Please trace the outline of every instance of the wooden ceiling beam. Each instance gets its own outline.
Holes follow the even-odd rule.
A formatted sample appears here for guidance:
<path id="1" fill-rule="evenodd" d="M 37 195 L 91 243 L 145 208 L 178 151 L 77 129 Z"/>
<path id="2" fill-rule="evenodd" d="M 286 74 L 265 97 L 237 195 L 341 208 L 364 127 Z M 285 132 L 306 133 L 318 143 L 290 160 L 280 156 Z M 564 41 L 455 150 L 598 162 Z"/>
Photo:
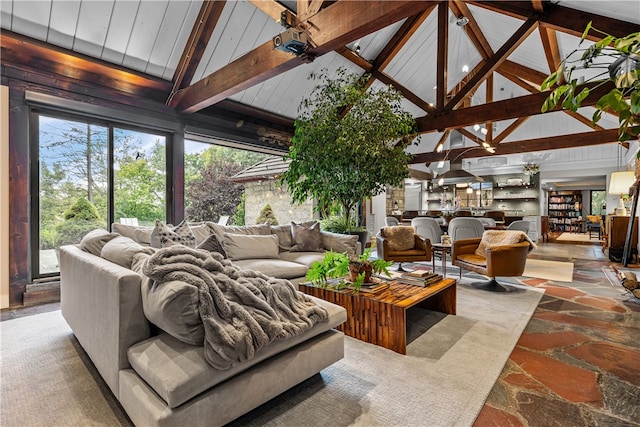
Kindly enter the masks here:
<path id="1" fill-rule="evenodd" d="M 540 27 L 539 32 L 550 72 L 555 72 L 560 64 L 562 60 L 557 40 L 556 31 L 550 28 Z"/>
<path id="2" fill-rule="evenodd" d="M 200 10 L 194 25 L 173 77 L 173 86 L 171 96 L 178 90 L 183 88 L 189 85 L 203 56 L 204 52 L 223 10 L 226 0 L 212 2 L 204 1 Z"/>
<path id="3" fill-rule="evenodd" d="M 339 49 L 335 52 L 342 56 L 346 59 L 363 69 L 367 72 L 372 72 L 374 69 L 374 65 L 351 50 L 344 46 Z"/>
<path id="4" fill-rule="evenodd" d="M 532 5 L 533 9 L 536 13 L 543 13 L 544 11 L 544 9 L 543 0 L 531 0 Z"/>
<path id="5" fill-rule="evenodd" d="M 494 138 L 493 143 L 495 144 L 499 144 L 529 119 L 529 117 L 520 117 L 513 122 L 504 130 L 498 135 Z"/>
<path id="6" fill-rule="evenodd" d="M 490 103 L 493 102 L 493 96 L 494 84 L 493 73 L 488 76 L 486 80 L 485 95 L 486 103 Z M 486 126 L 487 133 L 485 137 L 485 141 L 491 144 L 493 141 L 493 122 L 489 122 L 485 123 L 485 128 Z"/>
<path id="7" fill-rule="evenodd" d="M 286 7 L 279 3 L 275 0 L 249 0 L 250 3 L 270 17 L 276 22 L 280 22 L 281 17 L 283 11 L 287 11 L 289 15 L 295 19 L 295 15 L 290 12 Z M 296 22 L 291 23 L 295 24 Z"/>
<path id="8" fill-rule="evenodd" d="M 411 164 L 422 163 L 436 162 L 450 158 L 470 158 L 485 157 L 499 155 L 516 154 L 528 152 L 553 150 L 567 148 L 585 147 L 589 146 L 613 143 L 619 143 L 617 129 L 610 129 L 601 131 L 594 131 L 572 134 L 547 137 L 503 143 L 495 146 L 495 153 L 491 154 L 481 147 L 477 147 L 475 150 L 468 147 L 450 150 L 439 153 L 432 152 L 419 154 L 415 154 L 410 162 Z"/>
<path id="9" fill-rule="evenodd" d="M 298 56 L 274 49 L 270 40 L 199 81 L 176 93 L 170 104 L 180 112 L 195 112 L 214 104 L 232 95 L 291 69 L 317 56 L 339 49 L 348 43 L 407 17 L 418 13 L 430 6 L 432 2 L 419 2 L 408 0 L 385 2 L 337 2 L 322 10 L 303 24 L 314 44 L 306 54 Z"/>
<path id="10" fill-rule="evenodd" d="M 482 143 L 487 141 L 482 139 L 478 136 L 476 135 L 464 128 L 458 128 L 457 131 L 469 139 L 473 142 L 482 147 Z"/>
<path id="11" fill-rule="evenodd" d="M 431 105 L 416 95 L 411 91 L 381 71 L 377 70 L 372 70 L 372 76 L 376 79 L 387 85 L 392 86 L 401 93 L 408 100 L 413 103 L 420 108 L 428 113 L 435 113 L 435 108 Z"/>
<path id="12" fill-rule="evenodd" d="M 444 108 L 447 92 L 448 70 L 448 29 L 449 25 L 448 20 L 448 10 L 447 3 L 441 3 L 438 5 L 437 28 L 437 53 L 436 76 L 436 109 L 440 110 Z"/>
<path id="13" fill-rule="evenodd" d="M 541 92 L 481 105 L 468 107 L 455 110 L 442 114 L 417 118 L 419 132 L 423 133 L 450 128 L 458 128 L 483 122 L 507 120 L 527 116 L 542 114 L 540 110 L 542 105 L 550 92 Z M 601 96 L 613 89 L 613 83 L 609 82 L 600 86 L 593 84 L 584 85 L 591 88 L 591 94 L 582 102 L 583 106 L 594 106 Z"/>
<path id="14" fill-rule="evenodd" d="M 478 51 L 485 60 L 491 57 L 494 53 L 489 42 L 484 35 L 473 15 L 465 2 L 459 0 L 455 0 L 449 3 L 449 7 L 457 18 L 459 18 L 463 16 L 469 19 L 469 23 L 462 28 L 466 33 Z"/>
<path id="15" fill-rule="evenodd" d="M 489 60 L 485 61 L 480 69 L 467 83 L 462 90 L 457 93 L 445 107 L 446 112 L 454 109 L 469 93 L 474 91 L 492 72 L 496 70 L 501 63 L 505 61 L 510 54 L 537 28 L 537 21 L 533 18 L 529 18 L 503 45 Z"/>
<path id="16" fill-rule="evenodd" d="M 376 59 L 373 62 L 377 69 L 384 70 L 398 53 L 406 44 L 433 11 L 437 5 L 437 2 L 432 2 L 432 4 L 420 13 L 406 19 L 402 25 L 378 55 Z"/>
<path id="17" fill-rule="evenodd" d="M 538 86 L 540 86 L 544 80 L 548 75 L 536 70 L 514 62 L 509 60 L 505 60 L 498 68 L 498 72 L 502 74 L 508 73 L 519 77 L 525 80 Z"/>
<path id="18" fill-rule="evenodd" d="M 544 27 L 548 27 L 580 38 L 588 22 L 592 21 L 593 27 L 612 35 L 616 37 L 623 37 L 631 33 L 638 31 L 638 25 L 633 23 L 603 16 L 558 5 L 553 5 L 546 13 L 540 14 L 536 13 L 530 3 L 518 1 L 494 1 L 490 0 L 478 1 L 468 1 L 468 3 L 490 10 L 508 15 L 520 19 L 526 19 L 535 15 L 539 21 L 540 25 Z M 590 35 L 588 40 L 597 41 L 599 38 L 594 35 Z"/>
<path id="19" fill-rule="evenodd" d="M 524 81 L 518 77 L 512 75 L 508 73 L 505 73 L 504 76 L 508 79 L 531 93 L 536 93 L 540 92 L 540 88 L 532 85 Z M 590 120 L 586 118 L 577 112 L 573 112 L 569 110 L 561 110 L 570 116 L 584 124 L 585 124 L 594 129 L 600 130 L 604 129 L 599 125 L 593 126 Z"/>
<path id="20" fill-rule="evenodd" d="M 3 29 L 0 35 L 0 54 L 3 64 L 13 65 L 17 68 L 29 68 L 65 77 L 98 87 L 103 87 L 115 90 L 135 96 L 147 97 L 163 103 L 171 90 L 170 82 L 141 73 L 62 48 L 58 47 L 24 36 Z"/>

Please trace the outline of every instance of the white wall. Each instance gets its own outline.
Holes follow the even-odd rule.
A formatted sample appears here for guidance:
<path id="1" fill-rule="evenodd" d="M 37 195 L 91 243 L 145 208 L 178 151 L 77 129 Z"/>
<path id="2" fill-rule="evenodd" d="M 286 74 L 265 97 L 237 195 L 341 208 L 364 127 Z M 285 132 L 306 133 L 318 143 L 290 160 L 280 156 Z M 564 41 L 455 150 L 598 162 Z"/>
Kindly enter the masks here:
<path id="1" fill-rule="evenodd" d="M 3 236 L 0 240 L 0 308 L 5 308 L 9 307 L 9 205 L 9 90 L 7 86 L 0 86 L 0 236 Z"/>

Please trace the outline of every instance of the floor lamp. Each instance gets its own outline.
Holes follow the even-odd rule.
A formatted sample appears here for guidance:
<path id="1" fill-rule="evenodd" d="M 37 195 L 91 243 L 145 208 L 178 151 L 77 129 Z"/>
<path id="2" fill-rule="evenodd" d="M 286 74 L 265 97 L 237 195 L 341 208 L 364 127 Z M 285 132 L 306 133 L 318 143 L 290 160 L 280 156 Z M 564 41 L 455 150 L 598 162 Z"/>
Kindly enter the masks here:
<path id="1" fill-rule="evenodd" d="M 611 175 L 608 193 L 612 195 L 620 195 L 619 203 L 615 210 L 615 215 L 622 216 L 628 215 L 624 206 L 623 195 L 629 193 L 629 188 L 635 184 L 635 175 L 633 171 L 622 171 L 620 172 L 613 172 Z"/>

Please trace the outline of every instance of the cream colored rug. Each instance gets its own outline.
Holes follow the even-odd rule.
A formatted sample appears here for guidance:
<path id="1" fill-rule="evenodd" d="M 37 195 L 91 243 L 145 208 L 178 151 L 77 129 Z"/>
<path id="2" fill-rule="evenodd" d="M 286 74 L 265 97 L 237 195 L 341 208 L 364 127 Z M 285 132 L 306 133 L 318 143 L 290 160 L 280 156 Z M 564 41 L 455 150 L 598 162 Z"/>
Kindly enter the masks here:
<path id="1" fill-rule="evenodd" d="M 522 276 L 545 279 L 563 282 L 573 282 L 573 274 L 574 264 L 570 262 L 563 262 L 543 260 L 528 258 Z"/>
<path id="2" fill-rule="evenodd" d="M 234 422 L 230 426 L 309 426 L 414 426 L 471 427 L 516 343 L 543 295 L 542 290 L 514 284 L 516 291 L 507 293 L 488 292 L 473 288 L 464 277 L 457 286 L 457 315 L 453 316 L 414 307 L 408 311 L 408 355 L 402 355 L 381 347 L 345 337 L 345 358 Z M 130 427 L 130 423 L 58 311 L 0 322 L 0 363 L 0 426 L 5 427 L 52 427 L 91 426 Z M 206 420 L 199 420 L 198 425 L 208 425 Z"/>
<path id="3" fill-rule="evenodd" d="M 595 243 L 602 242 L 602 240 L 598 240 L 595 236 L 595 234 L 593 238 L 590 237 L 589 233 L 572 233 L 564 232 L 554 240 L 559 241 L 571 241 L 586 242 L 590 242 Z"/>

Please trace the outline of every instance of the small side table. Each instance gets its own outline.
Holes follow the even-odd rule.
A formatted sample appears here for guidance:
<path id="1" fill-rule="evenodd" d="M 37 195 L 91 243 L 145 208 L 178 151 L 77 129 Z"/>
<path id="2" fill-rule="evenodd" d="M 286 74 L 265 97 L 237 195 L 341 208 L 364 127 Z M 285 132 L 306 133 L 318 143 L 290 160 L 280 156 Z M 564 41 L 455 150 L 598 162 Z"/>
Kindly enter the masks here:
<path id="1" fill-rule="evenodd" d="M 436 253 L 440 253 L 442 261 L 442 272 L 443 278 L 446 278 L 446 254 L 451 251 L 452 246 L 451 244 L 433 243 L 431 244 L 432 256 L 432 260 L 434 272 L 435 272 L 435 257 Z"/>

